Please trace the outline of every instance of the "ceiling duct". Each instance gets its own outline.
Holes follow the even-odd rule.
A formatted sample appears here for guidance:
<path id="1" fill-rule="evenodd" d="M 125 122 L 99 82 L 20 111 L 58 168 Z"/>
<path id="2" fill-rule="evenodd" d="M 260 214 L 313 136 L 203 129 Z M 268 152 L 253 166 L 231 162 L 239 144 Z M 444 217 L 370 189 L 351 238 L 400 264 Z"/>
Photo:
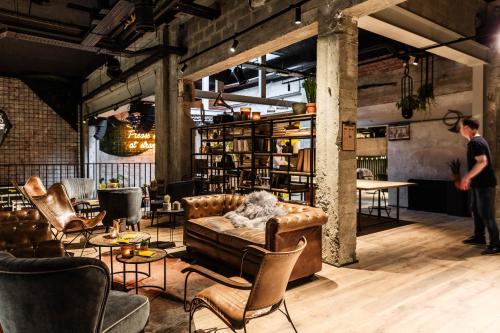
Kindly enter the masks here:
<path id="1" fill-rule="evenodd" d="M 135 15 L 136 19 L 135 23 L 136 27 L 136 31 L 141 32 L 155 32 L 154 13 L 154 5 L 152 0 L 132 0 L 135 7 Z"/>

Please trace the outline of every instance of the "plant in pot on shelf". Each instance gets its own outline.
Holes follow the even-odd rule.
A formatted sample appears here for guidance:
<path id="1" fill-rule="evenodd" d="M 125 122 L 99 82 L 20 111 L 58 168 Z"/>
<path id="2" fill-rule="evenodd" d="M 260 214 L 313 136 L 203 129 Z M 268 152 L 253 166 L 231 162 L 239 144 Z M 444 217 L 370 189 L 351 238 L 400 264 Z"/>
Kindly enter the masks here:
<path id="1" fill-rule="evenodd" d="M 316 98 L 317 84 L 315 80 L 316 79 L 309 78 L 305 80 L 304 81 L 303 86 L 305 90 L 306 94 L 307 101 L 306 108 L 308 113 L 315 113 L 316 111 Z"/>

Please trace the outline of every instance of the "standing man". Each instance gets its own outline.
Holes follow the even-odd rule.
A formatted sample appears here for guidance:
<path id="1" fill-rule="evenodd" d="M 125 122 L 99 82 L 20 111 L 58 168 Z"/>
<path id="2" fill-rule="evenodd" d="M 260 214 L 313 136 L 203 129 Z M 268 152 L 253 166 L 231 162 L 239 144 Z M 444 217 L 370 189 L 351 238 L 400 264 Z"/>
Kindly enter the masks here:
<path id="1" fill-rule="evenodd" d="M 482 245 L 486 244 L 485 233 L 485 228 L 488 228 L 489 238 L 489 246 L 482 253 L 483 255 L 500 254 L 500 248 L 499 231 L 496 223 L 495 214 L 495 189 L 497 182 L 491 160 L 491 154 L 488 144 L 485 139 L 478 134 L 479 124 L 477 120 L 469 118 L 462 119 L 460 134 L 468 140 L 467 153 L 468 171 L 464 176 L 458 185 L 460 189 L 465 191 L 470 189 L 472 201 L 472 211 L 474 219 L 474 235 L 462 242 L 466 244 L 477 244 Z"/>

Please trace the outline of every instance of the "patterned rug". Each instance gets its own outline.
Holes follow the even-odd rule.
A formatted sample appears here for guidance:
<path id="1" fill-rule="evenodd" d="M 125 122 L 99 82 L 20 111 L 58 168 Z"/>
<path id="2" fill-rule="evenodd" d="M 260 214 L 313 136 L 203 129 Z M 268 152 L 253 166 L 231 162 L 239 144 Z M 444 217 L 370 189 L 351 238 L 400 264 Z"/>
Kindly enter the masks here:
<path id="1" fill-rule="evenodd" d="M 188 332 L 188 315 L 183 308 L 184 286 L 185 274 L 181 273 L 182 269 L 189 265 L 191 258 L 186 257 L 185 252 L 177 252 L 169 253 L 166 264 L 167 267 L 166 272 L 166 293 L 156 288 L 139 288 L 139 294 L 147 296 L 150 301 L 150 318 L 145 330 L 148 333 L 172 332 L 181 333 Z M 163 260 L 151 264 L 151 277 L 142 277 L 139 274 L 139 286 L 144 285 L 152 285 L 163 286 Z M 196 293 L 213 284 L 210 280 L 195 274 L 191 274 L 189 279 L 188 288 L 188 300 L 192 299 Z M 206 262 L 204 258 L 197 258 L 198 262 L 219 272 L 231 275 L 232 272 L 222 272 L 220 267 L 213 266 L 210 262 Z M 127 288 L 134 288 L 135 278 L 133 274 L 127 272 Z M 114 274 L 114 283 L 118 285 L 123 285 L 123 274 Z M 122 263 L 117 263 L 114 259 L 114 271 L 122 270 Z M 102 260 L 109 265 L 109 251 L 103 254 Z M 146 263 L 145 265 L 139 265 L 139 271 L 147 271 L 148 267 Z M 131 270 L 135 268 L 131 264 L 126 270 Z M 134 289 L 129 291 L 130 294 L 136 293 Z M 114 255 L 118 254 L 118 250 L 114 250 Z M 193 332 L 195 327 L 193 324 Z"/>

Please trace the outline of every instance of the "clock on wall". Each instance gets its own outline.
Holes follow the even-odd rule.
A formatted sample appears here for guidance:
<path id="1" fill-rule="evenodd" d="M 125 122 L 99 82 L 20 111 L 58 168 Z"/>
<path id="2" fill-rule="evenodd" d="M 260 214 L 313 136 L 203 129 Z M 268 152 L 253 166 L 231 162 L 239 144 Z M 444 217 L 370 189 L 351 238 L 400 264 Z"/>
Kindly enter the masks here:
<path id="1" fill-rule="evenodd" d="M 10 130 L 12 126 L 9 119 L 7 115 L 4 111 L 0 110 L 0 146 L 2 145 Z"/>

